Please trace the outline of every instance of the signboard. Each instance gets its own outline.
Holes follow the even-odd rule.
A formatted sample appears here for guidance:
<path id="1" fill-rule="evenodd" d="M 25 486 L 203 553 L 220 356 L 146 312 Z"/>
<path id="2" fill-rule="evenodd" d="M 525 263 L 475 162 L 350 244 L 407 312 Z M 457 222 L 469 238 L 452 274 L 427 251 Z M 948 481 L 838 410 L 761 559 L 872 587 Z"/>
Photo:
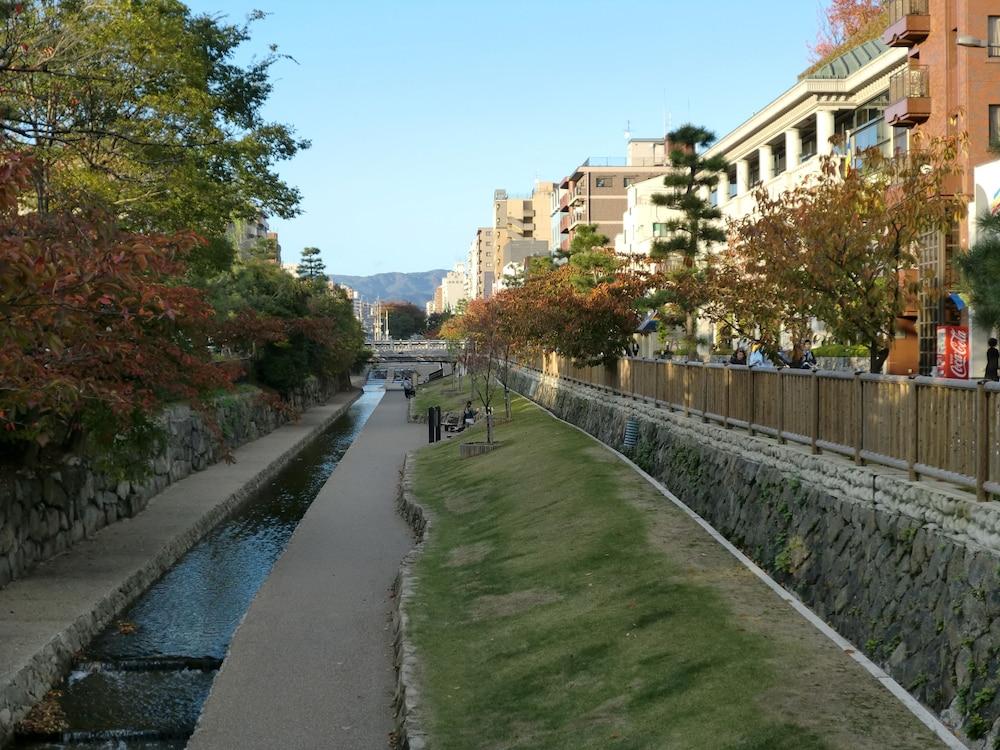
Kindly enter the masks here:
<path id="1" fill-rule="evenodd" d="M 970 352 L 969 331 L 967 326 L 937 326 L 937 372 L 939 377 L 957 379 L 968 379 L 970 371 Z"/>

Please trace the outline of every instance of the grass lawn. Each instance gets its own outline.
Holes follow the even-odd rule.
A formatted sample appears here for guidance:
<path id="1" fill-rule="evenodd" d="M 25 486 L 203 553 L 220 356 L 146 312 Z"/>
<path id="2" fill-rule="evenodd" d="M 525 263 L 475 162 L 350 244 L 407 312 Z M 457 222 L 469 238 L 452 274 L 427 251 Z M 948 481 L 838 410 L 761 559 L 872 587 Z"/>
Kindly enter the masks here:
<path id="1" fill-rule="evenodd" d="M 865 673 L 814 630 L 632 470 L 588 438 L 520 399 L 514 400 L 514 421 L 496 428 L 504 448 L 479 458 L 460 460 L 453 442 L 430 446 L 416 454 L 415 489 L 418 499 L 436 515 L 433 535 L 417 567 L 417 594 L 411 611 L 431 743 L 442 750 L 625 748 L 646 749 L 811 750 L 821 748 L 939 748 L 933 736 Z"/>

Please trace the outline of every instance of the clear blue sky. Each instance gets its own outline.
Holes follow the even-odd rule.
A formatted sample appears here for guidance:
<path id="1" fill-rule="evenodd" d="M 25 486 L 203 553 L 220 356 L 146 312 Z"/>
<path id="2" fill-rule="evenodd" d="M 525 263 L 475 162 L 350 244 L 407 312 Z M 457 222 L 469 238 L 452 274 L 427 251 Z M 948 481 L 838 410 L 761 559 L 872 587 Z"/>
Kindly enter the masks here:
<path id="1" fill-rule="evenodd" d="M 464 257 L 476 228 L 489 221 L 494 188 L 528 193 L 535 178 L 558 180 L 589 156 L 625 156 L 624 131 L 628 120 L 634 137 L 661 137 L 666 108 L 675 126 L 689 120 L 725 134 L 792 85 L 807 63 L 808 49 L 818 24 L 820 0 L 715 0 L 711 2 L 584 0 L 425 0 L 188 0 L 192 9 L 242 20 L 255 7 L 272 14 L 256 26 L 248 54 L 273 42 L 297 60 L 276 65 L 274 94 L 265 115 L 290 124 L 314 146 L 280 167 L 281 176 L 303 192 L 302 215 L 290 221 L 274 220 L 286 262 L 296 261 L 303 246 L 320 246 L 329 273 L 356 274 L 447 268 Z"/>

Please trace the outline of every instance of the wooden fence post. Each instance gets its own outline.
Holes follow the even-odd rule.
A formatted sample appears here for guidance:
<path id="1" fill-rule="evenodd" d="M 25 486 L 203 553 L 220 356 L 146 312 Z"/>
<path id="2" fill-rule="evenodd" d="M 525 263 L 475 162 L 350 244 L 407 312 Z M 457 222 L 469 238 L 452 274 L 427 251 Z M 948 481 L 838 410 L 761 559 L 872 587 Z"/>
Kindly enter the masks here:
<path id="1" fill-rule="evenodd" d="M 818 371 L 813 371 L 812 378 L 812 416 L 811 439 L 811 453 L 818 454 L 820 450 L 817 444 L 819 430 L 820 416 L 819 408 L 820 404 L 820 395 Z"/>
<path id="2" fill-rule="evenodd" d="M 778 438 L 779 444 L 786 444 L 786 440 L 784 436 L 785 422 L 784 387 L 784 375 L 783 377 L 784 368 L 780 368 L 777 372 L 778 426 Z"/>
<path id="3" fill-rule="evenodd" d="M 682 364 L 684 376 L 683 377 L 684 382 L 683 397 L 683 410 L 685 418 L 690 416 L 690 379 L 689 374 L 691 369 L 688 363 L 686 362 Z"/>
<path id="4" fill-rule="evenodd" d="M 749 381 L 749 404 L 748 427 L 749 433 L 752 437 L 755 435 L 754 420 L 756 408 L 755 407 L 755 374 L 754 369 L 751 367 L 747 369 Z"/>
<path id="5" fill-rule="evenodd" d="M 860 465 L 864 465 L 864 461 L 861 454 L 864 447 L 864 438 L 865 422 L 863 392 L 863 382 L 860 376 L 860 371 L 854 371 L 854 384 L 853 388 L 854 396 L 854 404 L 856 415 L 854 457 L 855 464 Z"/>
<path id="6" fill-rule="evenodd" d="M 707 363 L 702 363 L 702 419 L 703 423 L 707 423 L 709 420 L 707 412 L 709 377 L 709 369 Z"/>
<path id="7" fill-rule="evenodd" d="M 919 454 L 919 385 L 914 377 L 909 383 L 908 399 L 909 403 L 908 416 L 908 425 L 910 436 L 907 461 L 909 478 L 912 482 L 920 479 L 915 467 Z"/>
<path id="8" fill-rule="evenodd" d="M 731 429 L 731 426 L 729 422 L 731 405 L 732 369 L 727 365 L 725 368 L 725 401 L 723 425 L 725 429 Z"/>
<path id="9" fill-rule="evenodd" d="M 986 390 L 986 381 L 980 380 L 977 385 L 976 413 L 976 443 L 977 463 L 976 486 L 977 500 L 986 502 L 989 498 L 984 485 L 989 479 L 990 460 L 988 399 L 988 394 Z"/>
<path id="10" fill-rule="evenodd" d="M 654 359 L 653 362 L 653 402 L 654 406 L 658 405 L 659 397 L 659 387 L 658 389 L 659 379 L 660 363 Z"/>

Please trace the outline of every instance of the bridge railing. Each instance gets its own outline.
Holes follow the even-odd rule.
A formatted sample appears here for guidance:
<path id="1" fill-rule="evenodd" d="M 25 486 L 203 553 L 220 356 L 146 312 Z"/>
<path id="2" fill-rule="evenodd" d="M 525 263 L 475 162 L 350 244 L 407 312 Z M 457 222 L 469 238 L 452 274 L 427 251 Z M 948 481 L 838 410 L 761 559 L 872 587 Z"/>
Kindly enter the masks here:
<path id="1" fill-rule="evenodd" d="M 446 351 L 448 348 L 448 341 L 444 340 L 382 340 L 367 343 L 369 347 L 376 351 L 386 350 L 391 351 Z"/>
<path id="2" fill-rule="evenodd" d="M 860 465 L 869 462 L 905 470 L 913 480 L 928 476 L 975 490 L 980 500 L 1000 494 L 1000 383 L 827 371 L 763 368 L 695 362 L 677 362 L 632 358 L 620 359 L 615 366 L 580 367 L 551 353 L 524 364 L 544 374 L 641 400 L 730 428 L 734 427 L 809 446 L 814 453 L 825 451 L 846 455 Z"/>

